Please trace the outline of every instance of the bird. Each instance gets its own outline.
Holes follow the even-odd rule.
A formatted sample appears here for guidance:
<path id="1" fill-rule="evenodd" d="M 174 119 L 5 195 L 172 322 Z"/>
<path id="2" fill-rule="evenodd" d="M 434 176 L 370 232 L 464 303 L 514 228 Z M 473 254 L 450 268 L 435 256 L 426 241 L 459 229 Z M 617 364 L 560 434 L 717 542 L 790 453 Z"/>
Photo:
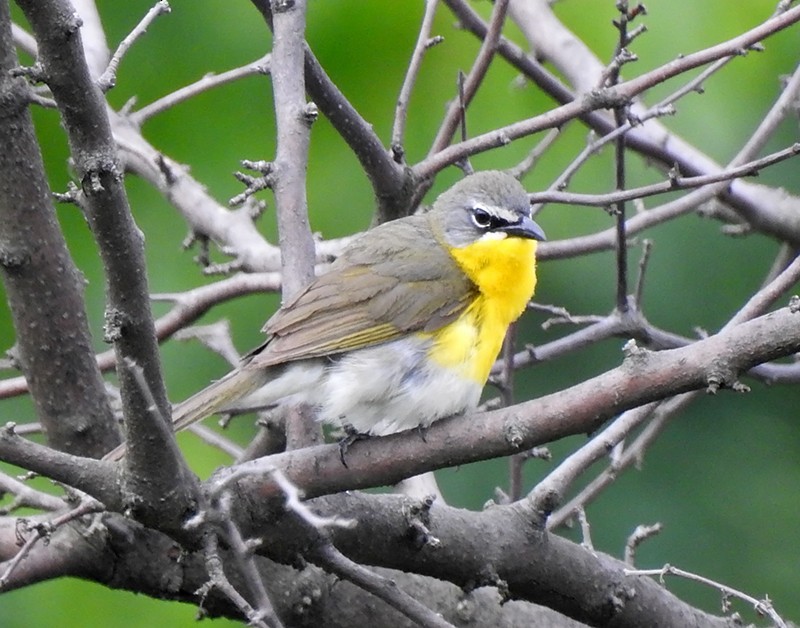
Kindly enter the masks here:
<path id="1" fill-rule="evenodd" d="M 439 419 L 475 410 L 509 326 L 522 314 L 533 295 L 537 280 L 536 245 L 547 237 L 532 217 L 527 192 L 516 178 L 501 171 L 484 171 L 465 176 L 435 200 L 430 210 L 384 223 L 362 233 L 344 249 L 327 271 L 285 302 L 264 325 L 265 342 L 244 356 L 234 370 L 173 408 L 173 428 L 178 431 L 210 415 L 238 407 L 265 407 L 282 403 L 306 402 L 316 409 L 319 421 L 347 428 L 351 433 L 379 436 L 414 428 L 425 429 Z M 124 455 L 124 444 L 105 457 L 116 460 Z"/>

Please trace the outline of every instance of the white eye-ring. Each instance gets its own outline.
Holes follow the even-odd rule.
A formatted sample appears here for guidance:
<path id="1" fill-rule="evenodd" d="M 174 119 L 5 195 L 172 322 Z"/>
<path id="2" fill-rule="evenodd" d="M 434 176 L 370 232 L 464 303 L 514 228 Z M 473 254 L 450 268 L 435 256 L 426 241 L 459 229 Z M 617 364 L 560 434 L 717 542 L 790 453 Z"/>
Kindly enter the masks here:
<path id="1" fill-rule="evenodd" d="M 475 207 L 472 211 L 472 222 L 478 227 L 482 229 L 487 229 L 493 226 L 497 219 L 487 210 L 481 207 Z"/>

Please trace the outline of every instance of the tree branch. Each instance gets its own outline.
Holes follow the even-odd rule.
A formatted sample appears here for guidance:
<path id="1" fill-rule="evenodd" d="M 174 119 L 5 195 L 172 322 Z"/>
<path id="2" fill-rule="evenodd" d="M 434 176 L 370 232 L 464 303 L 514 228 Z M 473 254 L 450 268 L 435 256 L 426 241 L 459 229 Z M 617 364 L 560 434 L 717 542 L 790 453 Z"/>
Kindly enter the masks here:
<path id="1" fill-rule="evenodd" d="M 20 5 L 33 28 L 39 45 L 39 56 L 50 88 L 59 106 L 69 138 L 72 155 L 81 184 L 88 219 L 99 244 L 108 279 L 107 338 L 114 342 L 119 354 L 132 359 L 143 368 L 149 386 L 163 414 L 167 415 L 169 408 L 162 380 L 152 318 L 147 300 L 148 294 L 142 240 L 131 216 L 102 95 L 90 76 L 83 53 L 79 31 L 80 23 L 69 4 L 62 0 L 48 0 L 44 2 L 21 0 Z M 146 414 L 138 388 L 124 372 L 119 372 L 130 427 L 137 433 L 136 415 Z"/>
<path id="2" fill-rule="evenodd" d="M 427 430 L 425 443 L 412 431 L 353 443 L 348 451 L 346 468 L 341 464 L 338 445 L 325 445 L 271 456 L 270 461 L 309 497 L 353 489 L 394 484 L 402 479 L 428 471 L 516 453 L 571 435 L 592 433 L 609 418 L 625 410 L 691 390 L 736 385 L 739 375 L 758 364 L 800 351 L 800 328 L 795 311 L 785 308 L 731 328 L 686 347 L 658 352 L 632 348 L 621 366 L 567 389 L 504 409 L 485 413 L 475 417 L 454 417 L 436 422 Z M 251 484 L 248 489 L 263 495 L 273 492 L 269 478 Z M 250 463 L 242 463 L 241 468 L 245 471 Z"/>
<path id="3" fill-rule="evenodd" d="M 94 355 L 84 303 L 83 281 L 71 258 L 57 220 L 29 112 L 29 91 L 23 79 L 10 76 L 18 64 L 12 40 L 8 4 L 3 1 L 0 11 L 0 141 L 4 148 L 0 153 L 0 266 L 16 330 L 21 366 L 31 390 L 37 413 L 52 446 L 65 451 L 100 456 L 117 442 L 119 438 Z"/>
<path id="4" fill-rule="evenodd" d="M 799 213 L 800 199 L 785 192 L 741 181 L 735 181 L 730 187 L 719 192 L 721 198 L 739 211 L 759 217 L 752 226 L 793 242 L 800 241 L 800 223 L 791 219 Z M 717 172 L 721 166 L 673 134 L 666 132 L 655 132 L 653 124 L 631 128 L 626 134 L 626 144 L 647 158 L 656 161 L 667 171 L 676 166 L 684 176 L 695 176 Z M 722 49 L 730 45 L 727 54 L 719 54 L 720 58 L 736 56 L 768 35 L 796 23 L 800 16 L 800 7 L 794 7 L 737 38 L 670 63 L 635 79 L 638 83 L 629 81 L 621 85 L 625 93 L 617 91 L 617 96 L 632 98 L 648 86 L 642 83 L 675 76 L 680 64 L 689 59 L 691 63 L 710 62 L 708 52 L 725 53 Z M 502 37 L 497 52 L 561 104 L 574 104 L 575 95 L 556 78 L 517 46 Z M 497 135 L 487 134 L 473 138 L 467 145 L 453 145 L 448 150 L 453 154 L 437 156 L 443 161 L 463 157 L 459 153 L 465 149 L 470 153 L 506 142 L 525 130 L 525 124 L 541 128 L 556 127 L 563 121 L 560 114 L 563 107 L 559 107 L 557 119 L 539 116 L 504 129 Z M 444 0 L 464 26 L 478 37 L 485 37 L 487 26 L 464 0 Z M 614 123 L 602 111 L 589 111 L 584 107 L 575 107 L 576 115 L 600 135 L 604 136 L 614 131 Z M 439 169 L 435 163 L 425 164 L 424 171 Z M 669 68 L 670 72 L 664 73 L 663 68 Z M 513 127 L 514 135 L 507 133 Z M 544 247 L 539 251 L 544 256 Z"/>

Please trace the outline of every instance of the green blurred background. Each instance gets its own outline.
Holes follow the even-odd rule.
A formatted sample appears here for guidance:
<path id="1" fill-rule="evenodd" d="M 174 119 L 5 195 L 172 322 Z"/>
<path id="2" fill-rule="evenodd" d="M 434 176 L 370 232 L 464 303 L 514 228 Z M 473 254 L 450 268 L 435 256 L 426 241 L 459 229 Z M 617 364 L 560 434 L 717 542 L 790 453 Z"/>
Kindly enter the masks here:
<path id="1" fill-rule="evenodd" d="M 701 399 L 673 423 L 648 454 L 641 470 L 627 472 L 587 510 L 596 548 L 620 556 L 628 535 L 640 523 L 662 522 L 665 530 L 638 550 L 639 567 L 680 566 L 760 597 L 767 593 L 783 616 L 800 621 L 800 495 L 800 432 L 797 428 L 800 387 L 769 388 L 754 382 L 750 395 L 727 393 Z M 735 240 L 720 233 L 719 224 L 693 215 L 646 233 L 655 242 L 645 288 L 644 311 L 660 327 L 691 336 L 697 326 L 713 332 L 731 316 L 760 284 L 779 246 L 761 235 Z M 308 40 L 326 70 L 388 146 L 395 102 L 422 15 L 422 1 L 313 0 L 309 3 Z M 142 106 L 210 72 L 220 72 L 256 59 L 269 49 L 271 37 L 249 2 L 171 0 L 172 14 L 160 17 L 121 63 L 117 86 L 108 97 L 117 109 L 134 96 Z M 230 174 L 242 158 L 271 159 L 275 146 L 270 82 L 261 76 L 216 89 L 162 114 L 145 125 L 144 136 L 164 153 L 184 164 L 222 203 L 242 189 Z M 704 95 L 693 94 L 678 103 L 678 115 L 665 121 L 669 127 L 722 163 L 738 151 L 779 92 L 778 76 L 794 71 L 800 52 L 796 29 L 766 41 L 766 51 L 740 58 L 706 83 Z M 0 628 L 60 625 L 102 626 L 191 625 L 196 614 L 192 606 L 162 602 L 77 581 L 57 581 L 0 596 Z M 725 0 L 651 2 L 644 20 L 650 29 L 632 47 L 641 60 L 624 71 L 628 77 L 738 34 L 769 16 L 774 0 L 750 0 L 747 12 Z M 313 127 L 308 183 L 312 228 L 328 238 L 366 228 L 372 212 L 372 191 L 355 158 L 323 117 Z M 406 149 L 411 164 L 424 157 L 455 87 L 457 70 L 468 70 L 479 43 L 472 36 L 455 28 L 452 13 L 441 7 L 433 30 L 446 41 L 428 51 L 411 104 Z M 187 231 L 184 222 L 156 191 L 133 177 L 126 181 L 135 218 L 145 234 L 152 292 L 176 292 L 208 281 L 180 245 Z M 611 253 L 542 264 L 536 301 L 561 306 L 576 314 L 605 314 L 613 308 L 615 267 Z M 469 112 L 469 129 L 473 135 L 541 112 L 552 104 L 534 86 L 518 86 L 517 73 L 498 59 Z M 520 373 L 516 380 L 520 400 L 560 389 L 619 364 L 623 340 L 615 340 Z M 161 349 L 171 398 L 180 400 L 226 370 L 225 362 L 194 343 L 167 342 Z M 94 243 L 77 209 L 61 205 L 58 210 L 76 262 L 87 278 L 87 306 L 99 351 L 102 346 L 103 278 Z M 498 486 L 507 487 L 507 461 L 499 460 L 439 472 L 446 499 L 454 505 L 480 509 Z M 615 43 L 614 0 L 568 0 L 555 5 L 556 13 L 604 59 L 609 59 Z M 237 347 L 244 351 L 259 342 L 259 328 L 278 303 L 274 294 L 247 298 L 212 310 L 202 322 L 230 318 Z M 53 190 L 63 192 L 69 180 L 66 142 L 54 111 L 34 112 Z M 602 210 L 550 206 L 538 218 L 552 240 L 588 233 L 611 224 Z M 546 187 L 585 144 L 586 129 L 573 123 L 525 182 L 530 191 Z M 150 1 L 98 1 L 112 50 L 151 6 Z M 574 191 L 606 191 L 613 188 L 610 152 L 591 161 L 572 182 Z M 535 136 L 473 159 L 476 168 L 511 167 L 539 141 Z M 721 596 L 712 590 L 670 578 L 667 586 L 688 601 L 717 613 Z M 525 468 L 526 490 L 585 439 L 573 438 L 553 445 L 554 462 L 533 461 Z M 180 436 L 201 478 L 227 459 L 188 436 Z M 790 161 L 763 173 L 758 181 L 800 193 L 796 163 Z M 565 328 L 540 329 L 544 315 L 529 314 L 518 335 L 526 342 L 544 343 L 565 333 Z M 33 421 L 31 406 L 25 399 L 3 403 L 2 421 Z M 660 180 L 660 175 L 637 158 L 630 158 L 630 185 Z M 4 299 L 0 299 L 0 347 L 9 348 L 15 339 Z M 797 120 L 785 124 L 769 150 L 797 141 Z M 439 176 L 432 195 L 459 177 L 451 168 Z M 259 227 L 275 241 L 273 213 L 268 209 Z M 675 81 L 645 97 L 650 104 L 681 84 Z M 253 428 L 241 421 L 231 429 L 244 441 Z M 484 15 L 491 10 L 488 1 L 472 3 Z M 749 621 L 755 617 L 741 604 L 736 605 Z M 167 311 L 162 304 L 154 304 L 156 315 Z M 512 26 L 507 32 L 524 45 Z M 640 252 L 631 250 L 633 266 Z M 216 619 L 212 625 L 236 624 Z"/>

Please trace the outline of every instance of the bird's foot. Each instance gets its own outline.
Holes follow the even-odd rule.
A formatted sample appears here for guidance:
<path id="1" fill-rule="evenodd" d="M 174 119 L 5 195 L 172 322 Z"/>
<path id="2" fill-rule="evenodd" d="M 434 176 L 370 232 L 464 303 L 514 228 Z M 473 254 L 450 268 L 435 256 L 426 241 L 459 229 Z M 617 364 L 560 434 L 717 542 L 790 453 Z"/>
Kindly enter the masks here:
<path id="1" fill-rule="evenodd" d="M 340 459 L 344 467 L 348 467 L 346 460 L 346 454 L 350 446 L 357 441 L 369 439 L 370 435 L 366 433 L 359 432 L 351 424 L 345 424 L 343 427 L 345 435 L 338 443 L 339 447 Z"/>

